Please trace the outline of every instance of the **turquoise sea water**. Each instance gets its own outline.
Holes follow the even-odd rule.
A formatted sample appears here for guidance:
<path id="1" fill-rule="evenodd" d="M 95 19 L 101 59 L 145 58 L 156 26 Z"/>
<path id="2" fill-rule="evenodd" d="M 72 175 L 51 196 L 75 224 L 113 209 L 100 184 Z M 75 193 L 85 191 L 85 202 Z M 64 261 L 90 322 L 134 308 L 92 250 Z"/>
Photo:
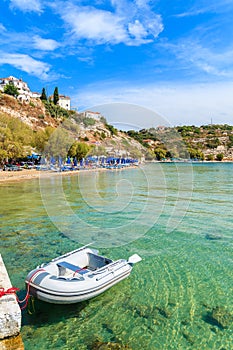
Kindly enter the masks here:
<path id="1" fill-rule="evenodd" d="M 233 216 L 233 164 L 220 163 L 206 164 L 167 164 L 155 163 L 136 169 L 90 173 L 86 172 L 71 176 L 48 178 L 0 185 L 1 206 L 0 237 L 0 250 L 8 270 L 13 285 L 22 289 L 21 298 L 25 293 L 24 280 L 30 270 L 41 263 L 89 242 L 94 241 L 93 246 L 112 258 L 127 258 L 135 252 L 142 256 L 143 260 L 135 266 L 130 277 L 96 298 L 84 303 L 62 306 L 35 301 L 34 309 L 30 305 L 30 312 L 23 312 L 22 335 L 26 350 L 37 349 L 94 349 L 94 341 L 116 343 L 134 350 L 207 349 L 233 349 Z"/>

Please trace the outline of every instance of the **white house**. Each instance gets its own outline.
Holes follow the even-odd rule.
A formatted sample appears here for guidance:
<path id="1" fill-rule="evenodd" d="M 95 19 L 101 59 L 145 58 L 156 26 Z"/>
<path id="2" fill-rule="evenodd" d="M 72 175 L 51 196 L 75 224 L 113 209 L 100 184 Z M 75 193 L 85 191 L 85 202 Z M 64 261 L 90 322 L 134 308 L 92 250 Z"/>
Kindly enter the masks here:
<path id="1" fill-rule="evenodd" d="M 26 82 L 25 82 L 21 79 L 11 76 L 10 76 L 6 78 L 0 78 L 0 91 L 4 91 L 5 86 L 9 84 L 13 84 L 17 88 L 19 93 L 18 98 L 19 100 L 29 102 L 31 98 L 40 98 L 41 94 L 37 92 L 31 92 Z M 71 106 L 70 97 L 63 95 L 59 95 L 59 98 L 58 105 L 63 108 L 67 110 L 70 110 L 70 104 Z M 50 96 L 51 100 L 54 96 Z"/>
<path id="2" fill-rule="evenodd" d="M 59 106 L 67 110 L 70 110 L 70 97 L 63 95 L 59 95 L 59 100 L 58 102 Z"/>
<path id="3" fill-rule="evenodd" d="M 38 98 L 38 100 L 41 96 L 41 93 L 35 92 L 31 92 L 31 97 L 34 98 Z"/>
<path id="4" fill-rule="evenodd" d="M 99 120 L 101 117 L 102 116 L 101 113 L 98 112 L 86 111 L 82 113 L 85 115 L 83 116 L 97 120 Z"/>
<path id="5" fill-rule="evenodd" d="M 32 94 L 27 84 L 22 79 L 18 79 L 12 76 L 10 76 L 6 78 L 0 78 L 0 90 L 3 91 L 4 91 L 4 87 L 9 84 L 13 84 L 16 88 L 17 87 L 19 93 L 18 98 L 20 100 L 29 102 L 31 97 L 32 97 Z"/>

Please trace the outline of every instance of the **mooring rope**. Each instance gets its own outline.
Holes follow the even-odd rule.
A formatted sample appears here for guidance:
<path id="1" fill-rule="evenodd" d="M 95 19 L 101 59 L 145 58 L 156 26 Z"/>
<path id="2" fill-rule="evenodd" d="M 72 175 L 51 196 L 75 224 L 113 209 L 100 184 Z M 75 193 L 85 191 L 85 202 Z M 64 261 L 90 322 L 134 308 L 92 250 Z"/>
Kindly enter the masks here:
<path id="1" fill-rule="evenodd" d="M 4 288 L 0 288 L 0 298 L 6 295 L 14 294 L 21 289 L 14 287 L 12 287 L 6 290 Z"/>
<path id="2" fill-rule="evenodd" d="M 27 285 L 27 289 L 25 298 L 22 300 L 19 299 L 16 293 L 16 292 L 20 291 L 20 289 L 15 287 L 12 287 L 8 289 L 0 288 L 0 298 L 6 295 L 14 294 L 16 297 L 16 299 L 19 304 L 21 310 L 23 310 L 27 307 L 30 296 L 30 285 L 34 276 L 39 272 L 44 271 L 46 271 L 45 270 L 41 268 L 41 269 L 36 270 L 32 275 L 29 280 Z M 25 305 L 20 305 L 23 304 Z"/>

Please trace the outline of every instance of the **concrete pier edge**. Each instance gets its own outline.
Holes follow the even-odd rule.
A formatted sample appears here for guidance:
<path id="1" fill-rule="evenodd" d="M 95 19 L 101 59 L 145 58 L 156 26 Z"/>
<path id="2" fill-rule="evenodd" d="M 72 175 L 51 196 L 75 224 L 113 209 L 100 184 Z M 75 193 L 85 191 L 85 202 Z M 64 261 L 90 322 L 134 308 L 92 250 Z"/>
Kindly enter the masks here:
<path id="1" fill-rule="evenodd" d="M 17 302 L 15 294 L 11 294 L 7 295 L 3 295 L 0 299 L 0 341 L 4 339 L 17 336 L 20 332 L 21 326 L 21 311 L 18 302 Z M 12 285 L 9 276 L 2 258 L 0 253 L 0 288 L 4 288 L 6 290 L 12 287 Z"/>

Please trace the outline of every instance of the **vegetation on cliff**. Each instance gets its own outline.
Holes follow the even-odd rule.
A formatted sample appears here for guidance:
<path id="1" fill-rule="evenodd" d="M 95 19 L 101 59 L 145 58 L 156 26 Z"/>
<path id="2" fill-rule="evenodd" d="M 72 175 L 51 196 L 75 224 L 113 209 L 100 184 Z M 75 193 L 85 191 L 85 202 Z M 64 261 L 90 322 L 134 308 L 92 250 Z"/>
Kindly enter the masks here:
<path id="1" fill-rule="evenodd" d="M 233 160 L 233 126 L 227 125 L 214 125 L 204 125 L 199 127 L 194 125 L 190 126 L 168 127 L 161 127 L 157 128 L 143 129 L 137 132 L 133 130 L 128 131 L 128 135 L 134 138 L 150 150 L 150 152 L 157 160 L 166 159 L 175 159 L 179 158 L 183 159 L 200 160 L 206 160 L 208 161 L 215 160 L 219 161 L 224 160 Z"/>
<path id="2" fill-rule="evenodd" d="M 27 152 L 29 152 L 32 145 L 34 145 L 34 136 L 33 132 L 30 127 L 26 125 L 21 121 L 15 118 L 10 117 L 5 114 L 0 114 L 0 162 L 2 162 L 9 157 L 10 159 L 15 158 L 26 156 Z"/>
<path id="3" fill-rule="evenodd" d="M 107 123 L 106 119 L 102 116 L 96 119 L 91 117 L 87 114 L 64 109 L 46 97 L 45 90 L 41 92 L 44 99 L 31 99 L 30 103 L 22 103 L 14 97 L 4 93 L 0 95 L 0 162 L 24 157 L 32 151 L 41 153 L 45 152 L 48 155 L 69 155 L 80 159 L 87 154 L 100 156 L 105 155 L 117 157 L 128 156 L 135 158 L 140 158 L 144 157 L 149 160 L 168 160 L 185 159 L 210 161 L 233 160 L 233 126 L 227 125 L 216 125 L 165 127 L 143 129 L 139 131 L 131 130 L 127 132 L 119 131 L 113 126 Z M 55 98 L 59 90 L 54 89 Z"/>
<path id="4" fill-rule="evenodd" d="M 68 111 L 53 103 L 53 100 L 43 99 L 33 99 L 28 103 L 23 103 L 11 96 L 4 94 L 0 94 L 0 163 L 11 161 L 24 157 L 32 152 L 42 153 L 47 156 L 60 157 L 72 156 L 80 160 L 88 154 L 100 156 L 101 155 L 119 157 L 125 156 L 137 158 L 141 158 L 145 152 L 144 147 L 136 141 L 107 123 L 106 119 L 102 116 L 96 119 L 90 117 L 83 113 L 78 113 L 72 110 Z"/>

